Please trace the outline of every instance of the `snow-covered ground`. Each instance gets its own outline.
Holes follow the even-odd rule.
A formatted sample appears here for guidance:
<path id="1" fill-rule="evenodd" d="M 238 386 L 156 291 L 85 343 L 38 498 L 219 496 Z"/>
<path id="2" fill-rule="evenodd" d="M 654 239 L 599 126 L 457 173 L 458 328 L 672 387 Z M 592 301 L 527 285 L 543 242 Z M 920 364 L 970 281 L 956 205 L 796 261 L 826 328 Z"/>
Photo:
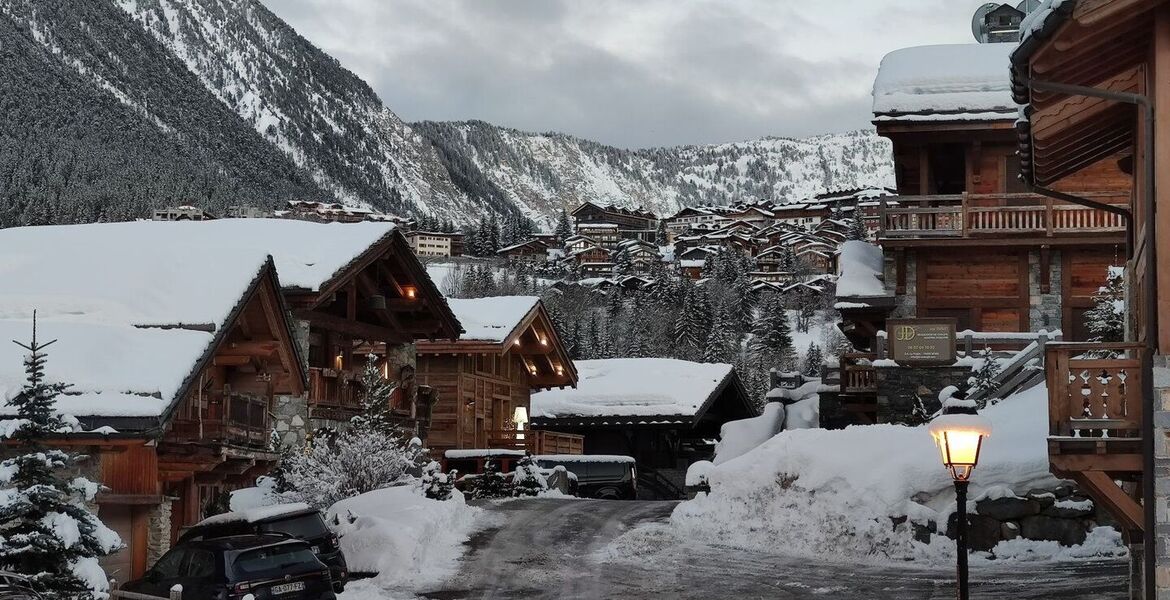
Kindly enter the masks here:
<path id="1" fill-rule="evenodd" d="M 954 552 L 953 542 L 937 534 L 929 545 L 915 542 L 909 525 L 894 527 L 890 518 L 907 517 L 914 521 L 944 523 L 955 508 L 953 488 L 925 426 L 872 425 L 841 430 L 803 429 L 782 432 L 753 450 L 705 471 L 713 492 L 679 505 L 670 518 L 670 528 L 682 539 L 719 539 L 720 543 L 747 549 L 776 550 L 778 540 L 783 540 L 783 552 L 806 556 L 878 561 L 916 559 L 928 562 L 951 560 Z M 1040 386 L 984 409 L 983 414 L 993 424 L 994 432 L 986 442 L 971 484 L 971 501 L 1026 494 L 1029 490 L 1059 485 L 1048 469 L 1046 389 Z M 1080 549 L 1065 549 L 1055 544 L 1014 540 L 1001 543 L 994 553 L 1000 559 L 1034 559 L 1116 555 L 1124 552 L 1118 535 L 1110 528 L 1097 528 Z"/>

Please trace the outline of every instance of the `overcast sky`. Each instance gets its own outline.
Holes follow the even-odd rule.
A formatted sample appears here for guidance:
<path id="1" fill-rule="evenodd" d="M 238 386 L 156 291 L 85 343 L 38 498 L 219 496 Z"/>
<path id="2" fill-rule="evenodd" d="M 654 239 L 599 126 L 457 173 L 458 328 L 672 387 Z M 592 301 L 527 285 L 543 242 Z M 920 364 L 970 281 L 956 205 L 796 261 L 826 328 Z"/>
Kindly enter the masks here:
<path id="1" fill-rule="evenodd" d="M 621 147 L 636 147 L 733 141 L 772 135 L 799 136 L 869 127 L 870 88 L 880 59 L 887 51 L 912 45 L 973 42 L 969 21 L 981 0 L 261 0 L 295 29 L 370 83 L 386 104 L 405 120 L 461 120 L 474 118 L 530 131 L 561 131 Z"/>

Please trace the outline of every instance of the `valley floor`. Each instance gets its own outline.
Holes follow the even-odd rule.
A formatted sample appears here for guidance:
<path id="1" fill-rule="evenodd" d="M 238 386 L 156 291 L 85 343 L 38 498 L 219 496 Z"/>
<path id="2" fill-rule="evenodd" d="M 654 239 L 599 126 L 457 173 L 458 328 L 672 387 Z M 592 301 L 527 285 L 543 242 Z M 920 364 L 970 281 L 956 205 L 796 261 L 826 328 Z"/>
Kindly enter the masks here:
<path id="1" fill-rule="evenodd" d="M 863 565 L 813 561 L 783 555 L 784 540 L 776 540 L 776 554 L 745 551 L 718 545 L 718 540 L 680 541 L 657 523 L 668 517 L 675 503 L 537 499 L 485 505 L 503 520 L 502 527 L 486 530 L 473 537 L 457 574 L 444 584 L 418 593 L 431 600 L 560 598 L 565 599 L 648 598 L 669 597 L 679 599 L 742 598 L 805 598 L 821 596 L 844 600 L 954 598 L 953 575 L 948 569 L 882 564 Z M 1092 562 L 1014 562 L 972 568 L 972 595 L 984 599 L 1060 598 L 1074 600 L 1123 600 L 1126 596 L 1127 564 L 1123 559 Z M 367 582 L 355 582 L 341 600 L 373 600 L 404 597 L 390 591 L 379 591 Z"/>

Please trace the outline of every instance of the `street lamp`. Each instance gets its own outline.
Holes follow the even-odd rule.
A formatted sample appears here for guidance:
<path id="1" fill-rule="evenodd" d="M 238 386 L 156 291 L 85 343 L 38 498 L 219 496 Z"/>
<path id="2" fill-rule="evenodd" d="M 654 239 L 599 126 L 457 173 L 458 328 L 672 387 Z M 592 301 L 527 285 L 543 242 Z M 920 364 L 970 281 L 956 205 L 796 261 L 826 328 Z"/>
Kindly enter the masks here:
<path id="1" fill-rule="evenodd" d="M 990 436 L 991 430 L 990 424 L 976 413 L 975 401 L 951 397 L 944 405 L 943 414 L 930 421 L 929 430 L 940 451 L 943 463 L 953 478 L 956 493 L 957 513 L 956 531 L 958 596 L 959 600 L 968 600 L 968 561 L 966 504 L 968 484 L 973 470 L 977 465 L 983 438 Z"/>

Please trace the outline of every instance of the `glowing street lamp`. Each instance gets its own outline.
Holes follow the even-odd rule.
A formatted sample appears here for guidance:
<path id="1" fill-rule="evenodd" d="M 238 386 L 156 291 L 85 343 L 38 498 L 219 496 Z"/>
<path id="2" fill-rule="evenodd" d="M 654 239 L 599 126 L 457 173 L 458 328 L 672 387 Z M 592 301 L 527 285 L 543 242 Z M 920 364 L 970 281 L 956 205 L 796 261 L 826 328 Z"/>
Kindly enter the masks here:
<path id="1" fill-rule="evenodd" d="M 978 462 L 983 439 L 990 436 L 991 430 L 990 424 L 976 413 L 975 401 L 952 397 L 944 403 L 943 414 L 932 420 L 928 428 L 941 454 L 943 464 L 951 472 L 956 492 L 957 516 L 956 531 L 958 600 L 968 600 L 968 557 L 966 504 L 969 479 Z"/>

